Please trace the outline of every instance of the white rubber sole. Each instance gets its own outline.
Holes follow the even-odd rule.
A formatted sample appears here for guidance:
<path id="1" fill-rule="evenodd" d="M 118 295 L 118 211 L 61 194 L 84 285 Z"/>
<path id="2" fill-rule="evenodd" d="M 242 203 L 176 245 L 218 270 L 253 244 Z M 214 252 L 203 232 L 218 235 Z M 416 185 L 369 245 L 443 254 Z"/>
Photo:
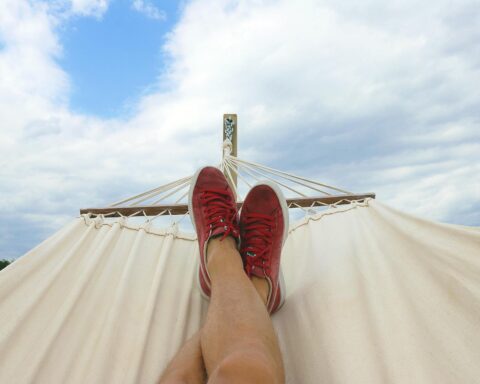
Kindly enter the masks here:
<path id="1" fill-rule="evenodd" d="M 199 168 L 192 177 L 190 184 L 190 186 L 188 198 L 188 207 L 190 215 L 190 217 L 195 233 L 196 229 L 195 222 L 192 216 L 193 208 L 192 200 L 193 196 L 193 191 L 197 181 L 199 174 L 203 168 Z"/>
<path id="2" fill-rule="evenodd" d="M 202 168 L 198 169 L 192 177 L 190 185 L 189 193 L 188 198 L 188 207 L 192 224 L 195 232 L 197 233 L 195 223 L 193 216 L 193 191 L 200 173 L 204 168 L 203 166 Z M 201 285 L 200 280 L 200 273 L 203 273 L 200 260 L 198 257 L 198 271 L 196 275 L 197 286 L 201 294 L 204 299 L 209 300 L 210 298 L 204 292 Z"/>
<path id="3" fill-rule="evenodd" d="M 280 267 L 279 275 L 280 293 L 280 302 L 278 308 L 275 310 L 278 311 L 282 307 L 285 301 L 286 289 L 286 285 L 284 279 L 283 273 L 281 268 Z"/>

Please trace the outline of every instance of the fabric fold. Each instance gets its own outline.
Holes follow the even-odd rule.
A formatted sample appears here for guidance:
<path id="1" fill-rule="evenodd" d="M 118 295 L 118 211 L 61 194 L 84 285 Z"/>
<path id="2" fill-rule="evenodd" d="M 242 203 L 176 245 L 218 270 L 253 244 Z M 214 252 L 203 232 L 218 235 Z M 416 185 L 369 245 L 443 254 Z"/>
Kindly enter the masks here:
<path id="1" fill-rule="evenodd" d="M 272 317 L 284 356 L 287 383 L 456 383 L 476 383 L 480 374 L 480 234 L 479 229 L 431 222 L 395 210 L 373 199 L 366 202 L 331 208 L 293 224 L 283 251 L 282 263 L 287 289 L 286 305 Z M 113 223 L 81 216 L 0 273 L 0 383 L 155 383 L 168 362 L 184 341 L 201 327 L 208 309 L 208 302 L 203 300 L 196 286 L 198 247 L 194 235 L 130 225 L 125 220 Z"/>

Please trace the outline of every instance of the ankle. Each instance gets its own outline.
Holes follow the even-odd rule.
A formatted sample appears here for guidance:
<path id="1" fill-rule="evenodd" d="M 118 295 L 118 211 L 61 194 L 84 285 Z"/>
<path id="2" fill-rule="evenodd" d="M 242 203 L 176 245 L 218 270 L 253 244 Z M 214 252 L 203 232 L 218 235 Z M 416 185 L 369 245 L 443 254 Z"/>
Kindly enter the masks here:
<path id="1" fill-rule="evenodd" d="M 209 241 L 207 246 L 206 261 L 208 271 L 211 278 L 219 271 L 225 271 L 231 269 L 238 269 L 239 268 L 243 270 L 243 263 L 240 255 L 237 249 L 237 245 L 235 239 L 228 235 L 225 239 L 217 238 L 212 239 Z"/>
<path id="2" fill-rule="evenodd" d="M 268 281 L 264 278 L 261 278 L 256 276 L 252 276 L 251 278 L 252 284 L 253 284 L 263 303 L 266 304 L 268 299 L 269 287 Z"/>
<path id="3" fill-rule="evenodd" d="M 209 239 L 206 250 L 207 261 L 210 257 L 211 259 L 211 254 L 216 254 L 214 253 L 229 251 L 237 249 L 237 245 L 235 240 L 232 236 L 228 236 L 222 240 L 221 236 Z"/>

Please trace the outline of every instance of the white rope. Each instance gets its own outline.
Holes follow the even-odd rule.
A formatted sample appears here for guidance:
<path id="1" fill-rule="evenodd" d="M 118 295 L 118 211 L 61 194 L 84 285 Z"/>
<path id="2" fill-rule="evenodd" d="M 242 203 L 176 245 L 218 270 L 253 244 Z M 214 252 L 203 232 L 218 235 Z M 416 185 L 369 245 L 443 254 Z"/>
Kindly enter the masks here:
<path id="1" fill-rule="evenodd" d="M 136 203 L 144 201 L 148 199 L 157 195 L 162 192 L 170 189 L 175 187 L 180 183 L 191 177 L 184 177 L 186 178 L 179 179 L 167 184 L 156 188 L 146 192 L 136 195 L 110 205 L 111 207 L 116 206 L 145 196 L 149 196 L 141 200 Z"/>
<path id="2" fill-rule="evenodd" d="M 293 183 L 329 196 L 333 195 L 317 187 L 319 186 L 343 193 L 347 194 L 351 192 L 292 174 L 274 169 L 257 163 L 240 159 L 231 155 L 229 142 L 224 142 L 224 151 L 222 161 L 217 167 L 224 173 L 230 182 L 236 194 L 238 193 L 238 187 L 234 181 L 234 175 L 249 188 L 252 188 L 250 176 L 255 181 L 267 179 L 272 181 L 286 189 L 302 197 L 308 197 L 307 195 L 292 186 L 287 184 Z M 134 196 L 116 202 L 110 205 L 111 208 L 118 207 L 130 202 L 129 207 L 139 206 L 142 202 L 158 197 L 153 203 L 147 205 L 157 205 L 161 202 L 190 186 L 192 176 L 188 176 Z M 331 204 L 315 201 L 307 208 L 301 206 L 297 203 L 290 203 L 288 208 L 300 208 L 307 213 L 312 212 L 315 207 L 328 206 L 335 208 L 340 204 L 348 200 L 344 199 Z M 116 211 L 103 215 L 96 215 L 102 219 L 115 214 L 123 218 L 127 219 L 133 216 L 143 214 L 143 216 L 148 217 L 143 209 L 126 216 L 122 215 L 120 212 Z M 168 215 L 173 216 L 171 210 L 167 208 L 153 217 L 147 219 L 147 223 L 150 223 L 157 218 L 167 213 Z M 189 190 L 181 194 L 174 204 L 178 204 L 187 197 Z M 189 212 L 187 210 L 176 223 L 180 223 Z M 250 177 L 243 177 L 246 175 Z"/>
<path id="3" fill-rule="evenodd" d="M 267 176 L 265 175 L 269 173 L 281 178 L 291 181 L 296 184 L 304 186 L 308 188 L 324 194 L 327 195 L 331 195 L 331 194 L 325 191 L 316 188 L 294 179 L 295 178 L 287 177 L 274 173 L 275 172 L 266 171 L 262 169 L 262 171 L 258 170 L 255 166 L 246 164 L 247 162 L 244 163 L 233 160 L 234 164 L 238 165 L 236 166 L 248 167 L 251 169 L 264 177 L 274 181 L 278 184 L 290 189 L 288 186 L 286 186 L 277 180 Z M 296 193 L 305 197 L 306 195 L 302 193 L 295 190 L 292 190 Z"/>
<path id="4" fill-rule="evenodd" d="M 261 180 L 261 179 L 252 173 L 246 168 L 242 165 L 237 165 L 238 169 L 243 168 L 243 171 L 246 171 L 244 172 L 248 174 L 257 182 Z"/>
<path id="5" fill-rule="evenodd" d="M 299 208 L 306 212 L 307 214 L 308 212 L 309 211 L 302 206 L 297 203 L 290 203 L 288 206 L 288 208 L 291 208 L 292 206 L 298 208 Z"/>
<path id="6" fill-rule="evenodd" d="M 190 180 L 189 180 L 185 183 L 184 183 L 169 193 L 157 200 L 150 204 L 152 205 L 156 205 L 160 202 L 171 196 L 175 194 L 179 191 L 190 185 Z"/>
<path id="7" fill-rule="evenodd" d="M 114 207 L 142 197 L 145 197 L 145 198 L 137 202 L 137 204 L 155 196 L 163 192 L 176 187 L 178 185 L 186 181 L 191 179 L 191 175 L 183 178 L 153 189 L 134 196 L 128 198 L 114 203 L 108 207 Z"/>
<path id="8" fill-rule="evenodd" d="M 234 181 L 229 168 L 228 169 L 228 165 L 225 169 L 228 177 L 231 183 L 232 188 L 234 189 L 235 195 L 236 197 L 237 195 L 237 187 L 235 182 Z"/>
<path id="9" fill-rule="evenodd" d="M 186 191 L 188 192 L 186 192 L 182 195 L 173 203 L 176 204 L 177 204 L 182 200 L 189 194 L 189 190 Z"/>
<path id="10" fill-rule="evenodd" d="M 175 185 L 170 186 L 169 189 L 166 190 L 151 196 L 146 197 L 140 200 L 135 201 L 132 205 L 136 206 L 143 202 L 147 200 L 149 200 L 156 196 L 160 195 L 161 193 L 165 193 L 173 189 L 173 191 L 160 198 L 157 202 L 162 200 L 170 196 L 183 188 L 187 185 L 189 184 L 191 177 L 190 178 L 181 182 L 180 183 L 180 179 Z M 148 205 L 154 205 L 157 203 L 153 202 L 155 203 L 151 203 Z"/>
<path id="11" fill-rule="evenodd" d="M 223 151 L 223 156 L 224 158 L 230 156 L 232 152 L 233 148 L 233 144 L 232 143 L 229 139 L 225 139 L 222 145 Z"/>
<path id="12" fill-rule="evenodd" d="M 285 184 L 271 177 L 248 165 L 242 164 L 241 166 L 245 168 L 246 167 L 251 168 L 249 169 L 253 172 L 255 172 L 263 177 L 268 179 L 272 181 L 297 194 L 303 197 L 309 197 L 301 192 L 300 192 L 293 188 L 292 188 Z"/>
<path id="13" fill-rule="evenodd" d="M 133 203 L 129 206 L 135 206 L 142 202 L 152 198 L 162 193 L 166 192 L 175 188 L 174 190 L 157 200 L 148 205 L 157 205 L 158 203 L 175 194 L 186 187 L 190 187 L 192 176 L 189 176 L 170 183 L 158 188 L 156 188 L 152 194 L 144 197 L 144 198 Z M 189 191 L 188 190 L 178 198 L 173 204 L 177 204 L 181 201 L 188 195 Z M 132 197 L 121 202 L 120 203 L 133 200 L 137 197 L 147 194 L 148 192 Z M 216 165 L 217 168 L 222 169 L 224 164 L 222 163 Z M 163 189 L 160 192 L 159 189 Z"/>
<path id="14" fill-rule="evenodd" d="M 180 217 L 181 218 L 176 221 L 173 222 L 178 225 L 188 214 L 189 216 L 189 212 L 187 209 L 187 212 Z"/>
<path id="15" fill-rule="evenodd" d="M 135 216 L 139 213 L 144 213 L 142 214 L 146 217 L 145 211 L 143 209 L 126 216 L 128 218 Z"/>
<path id="16" fill-rule="evenodd" d="M 166 209 L 162 211 L 156 215 L 152 217 L 147 219 L 146 222 L 146 223 L 150 223 L 157 218 L 161 216 L 165 213 L 168 212 L 171 217 L 171 211 L 168 209 Z"/>
<path id="17" fill-rule="evenodd" d="M 238 167 L 236 166 L 231 162 L 230 162 L 228 158 L 225 158 L 225 162 L 228 167 L 235 173 L 236 173 L 237 177 L 242 181 L 249 187 L 247 188 L 252 188 L 252 185 L 245 180 L 238 170 Z"/>
<path id="18" fill-rule="evenodd" d="M 238 162 L 247 164 L 264 170 L 275 174 L 280 175 L 288 179 L 296 179 L 295 182 L 297 183 L 326 194 L 331 195 L 330 193 L 316 189 L 311 186 L 306 184 L 299 182 L 302 181 L 317 185 L 331 189 L 340 192 L 347 194 L 351 194 L 353 193 L 342 189 L 318 182 L 317 181 L 305 178 L 292 174 L 277 170 L 260 164 L 240 159 L 236 157 L 229 156 L 234 163 Z"/>
<path id="19" fill-rule="evenodd" d="M 121 217 L 123 217 L 125 216 L 118 211 L 113 211 L 115 212 L 110 212 L 106 214 L 98 214 L 95 216 L 100 217 L 98 216 L 105 217 L 112 215 L 117 214 Z"/>

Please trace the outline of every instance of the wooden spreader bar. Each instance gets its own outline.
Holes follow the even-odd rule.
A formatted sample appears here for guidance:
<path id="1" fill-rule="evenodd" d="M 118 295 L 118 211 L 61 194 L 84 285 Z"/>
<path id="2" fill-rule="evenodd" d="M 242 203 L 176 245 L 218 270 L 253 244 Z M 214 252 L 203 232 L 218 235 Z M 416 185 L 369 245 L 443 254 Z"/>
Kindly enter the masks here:
<path id="1" fill-rule="evenodd" d="M 172 205 L 141 206 L 125 207 L 86 208 L 80 210 L 80 214 L 85 214 L 89 213 L 94 215 L 98 215 L 102 214 L 110 217 L 129 216 L 155 216 L 165 211 L 162 215 L 181 215 L 187 213 L 189 207 L 185 204 L 176 204 Z M 340 205 L 347 204 L 353 200 L 360 200 L 368 198 L 375 198 L 375 193 L 367 193 L 363 194 L 357 194 L 315 197 L 301 198 L 293 198 L 287 199 L 287 204 L 290 208 L 303 207 L 309 207 L 316 203 L 314 206 L 318 206 L 324 204 L 335 204 Z M 243 202 L 237 202 L 238 208 L 240 208 Z"/>

